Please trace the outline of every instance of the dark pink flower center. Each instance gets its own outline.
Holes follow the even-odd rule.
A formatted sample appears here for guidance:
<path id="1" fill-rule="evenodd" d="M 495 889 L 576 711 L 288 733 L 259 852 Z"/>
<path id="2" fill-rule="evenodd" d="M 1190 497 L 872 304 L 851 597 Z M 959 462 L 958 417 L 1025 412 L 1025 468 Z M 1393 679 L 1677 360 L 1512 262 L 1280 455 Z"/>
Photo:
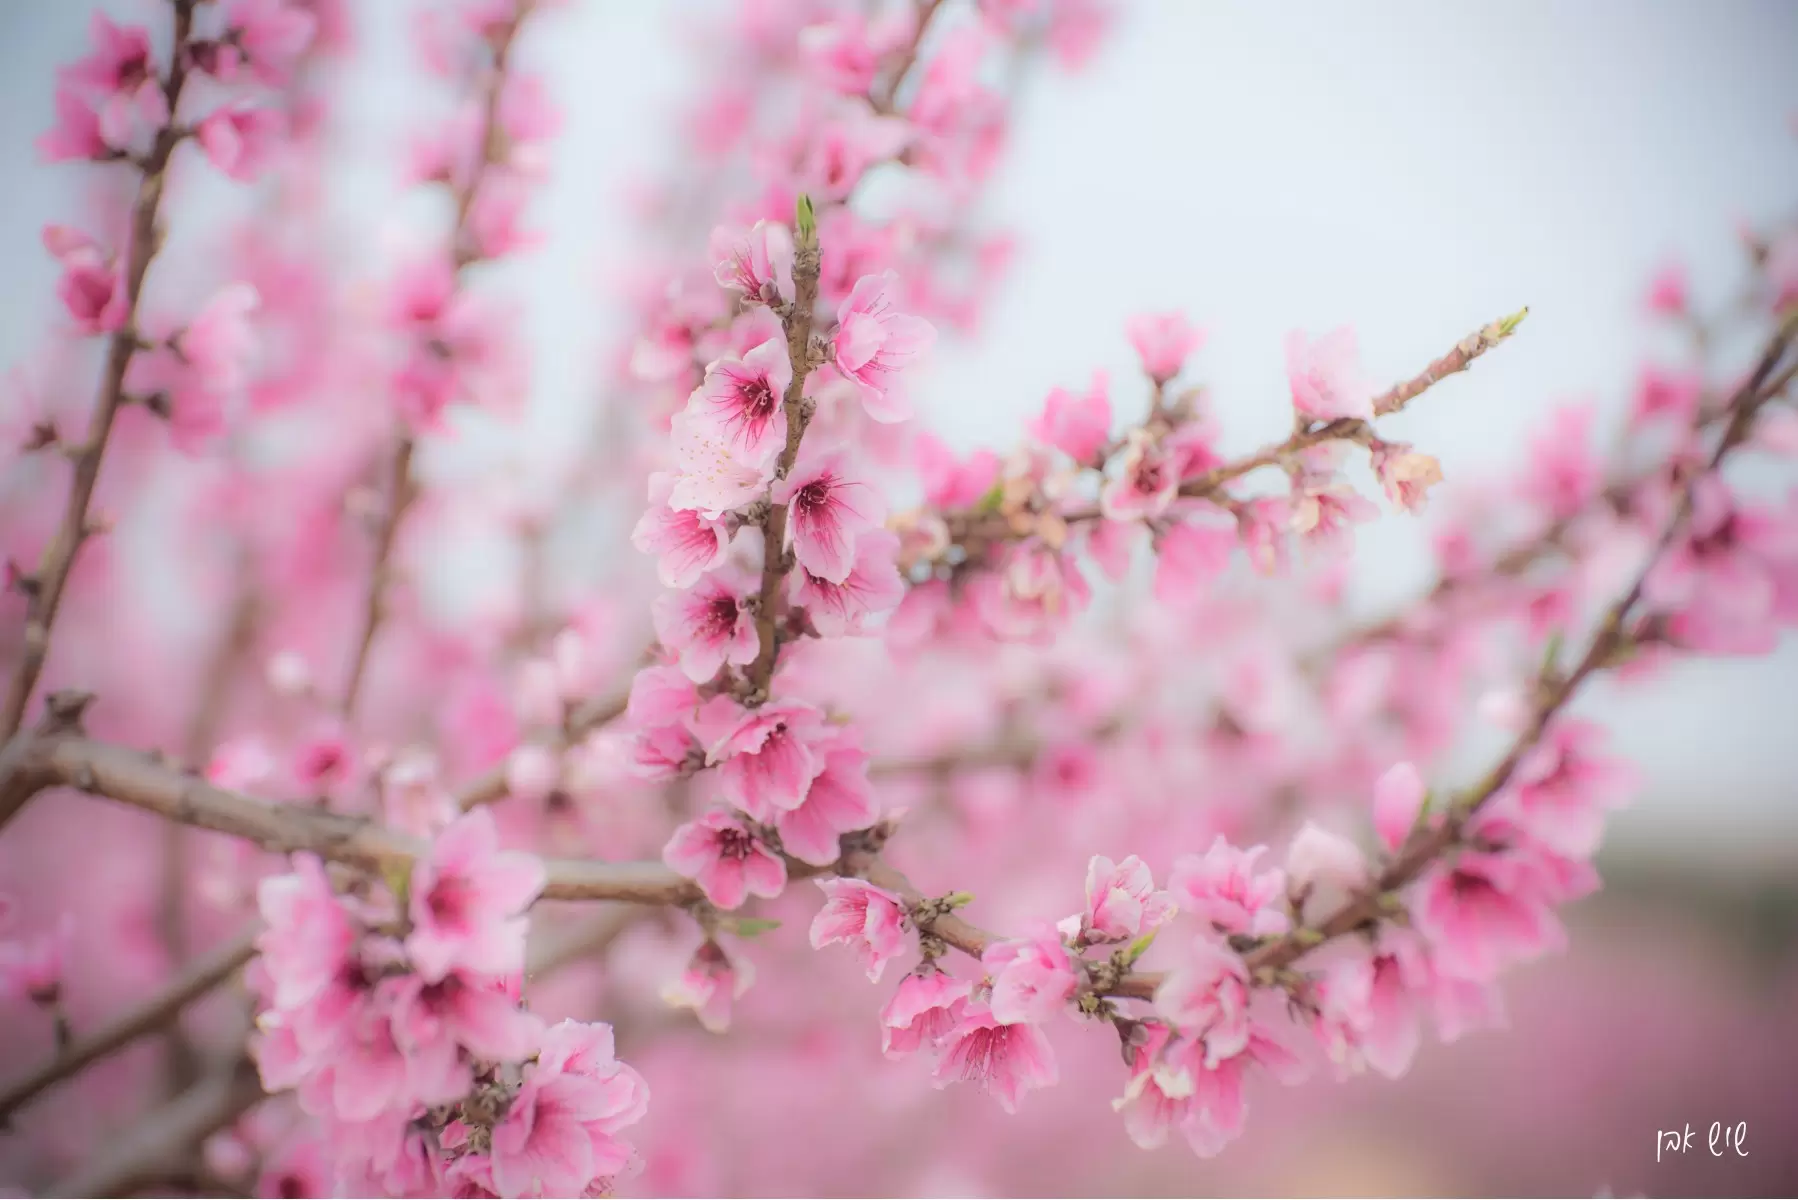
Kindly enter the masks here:
<path id="1" fill-rule="evenodd" d="M 718 832 L 717 844 L 719 857 L 739 861 L 746 860 L 755 850 L 755 841 L 753 836 L 744 831 L 734 828 L 727 828 Z"/>
<path id="2" fill-rule="evenodd" d="M 814 512 L 828 506 L 832 489 L 831 484 L 828 480 L 819 479 L 802 487 L 794 498 L 794 505 L 803 511 Z"/>
<path id="3" fill-rule="evenodd" d="M 709 639 L 718 639 L 726 637 L 734 630 L 738 618 L 739 606 L 736 597 L 724 595 L 712 600 L 705 606 L 702 617 L 702 634 Z"/>
<path id="4" fill-rule="evenodd" d="M 142 51 L 120 61 L 115 68 L 115 86 L 119 92 L 132 92 L 150 78 L 149 60 L 147 51 Z"/>
<path id="5" fill-rule="evenodd" d="M 1464 904 L 1485 904 L 1499 897 L 1497 889 L 1486 876 L 1458 870 L 1451 875 L 1450 884 L 1451 890 L 1457 902 Z"/>
<path id="6" fill-rule="evenodd" d="M 440 924 L 456 924 L 463 921 L 470 903 L 472 890 L 467 880 L 457 876 L 445 876 L 437 881 L 426 897 L 426 905 L 434 921 Z"/>

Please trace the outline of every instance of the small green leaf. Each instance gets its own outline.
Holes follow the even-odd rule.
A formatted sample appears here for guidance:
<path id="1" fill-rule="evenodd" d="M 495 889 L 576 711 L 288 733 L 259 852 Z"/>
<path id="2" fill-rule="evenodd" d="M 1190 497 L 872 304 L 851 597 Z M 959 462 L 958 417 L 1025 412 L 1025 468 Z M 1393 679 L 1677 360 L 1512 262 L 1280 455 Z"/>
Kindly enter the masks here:
<path id="1" fill-rule="evenodd" d="M 779 928 L 781 924 L 779 920 L 747 916 L 735 918 L 731 924 L 731 931 L 741 937 L 752 938 Z"/>
<path id="2" fill-rule="evenodd" d="M 1005 490 L 1003 482 L 997 482 L 982 496 L 975 506 L 977 511 L 984 514 L 997 512 L 1003 499 Z"/>
<path id="3" fill-rule="evenodd" d="M 952 909 L 964 907 L 974 902 L 975 897 L 971 892 L 959 891 L 948 895 L 942 898 L 942 902 L 948 907 Z"/>
<path id="4" fill-rule="evenodd" d="M 1516 313 L 1501 320 L 1499 324 L 1499 331 L 1501 336 L 1510 336 L 1527 316 L 1529 312 L 1527 305 Z"/>
<path id="5" fill-rule="evenodd" d="M 816 219 L 813 204 L 809 196 L 803 193 L 798 196 L 796 203 L 796 230 L 799 242 L 803 244 L 810 244 L 816 237 Z"/>
<path id="6" fill-rule="evenodd" d="M 1134 940 L 1126 947 L 1121 956 L 1122 964 L 1126 967 L 1132 966 L 1150 947 L 1157 937 L 1158 930 L 1151 930 Z"/>
<path id="7" fill-rule="evenodd" d="M 409 859 L 393 859 L 384 863 L 382 869 L 382 877 L 402 907 L 408 903 L 410 879 L 414 863 Z"/>

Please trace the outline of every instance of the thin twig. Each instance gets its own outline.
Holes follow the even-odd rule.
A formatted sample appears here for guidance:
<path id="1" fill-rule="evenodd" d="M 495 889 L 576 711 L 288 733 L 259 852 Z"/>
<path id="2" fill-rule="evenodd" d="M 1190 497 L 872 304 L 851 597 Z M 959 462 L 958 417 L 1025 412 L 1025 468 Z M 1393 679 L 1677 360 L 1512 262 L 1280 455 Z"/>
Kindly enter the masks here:
<path id="1" fill-rule="evenodd" d="M 194 964 L 155 995 L 89 1035 L 79 1039 L 0 1092 L 0 1125 L 5 1125 L 19 1108 L 43 1091 L 132 1042 L 175 1021 L 186 1006 L 233 976 L 255 954 L 254 933 L 240 936 Z"/>
<path id="2" fill-rule="evenodd" d="M 135 318 L 147 271 L 161 245 L 163 233 L 158 218 L 170 156 L 185 135 L 174 122 L 188 72 L 187 50 L 195 0 L 177 0 L 173 7 L 174 31 L 169 70 L 162 86 L 170 118 L 141 164 L 142 173 L 134 203 L 124 283 L 126 313 L 121 327 L 112 333 L 100 391 L 84 441 L 73 452 L 73 476 L 61 523 L 44 550 L 36 571 L 29 577 L 22 656 L 9 683 L 0 717 L 0 737 L 10 737 L 18 731 L 48 655 L 53 627 L 79 549 L 91 532 L 89 508 L 117 412 L 124 402 L 126 374 L 141 344 Z M 9 815 L 0 810 L 0 824 Z"/>

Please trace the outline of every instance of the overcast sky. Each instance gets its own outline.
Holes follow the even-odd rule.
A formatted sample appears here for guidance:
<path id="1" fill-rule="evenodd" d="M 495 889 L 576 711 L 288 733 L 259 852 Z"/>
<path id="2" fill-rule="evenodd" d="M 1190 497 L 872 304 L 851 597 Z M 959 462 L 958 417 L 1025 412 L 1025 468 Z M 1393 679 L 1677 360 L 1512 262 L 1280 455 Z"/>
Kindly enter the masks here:
<path id="1" fill-rule="evenodd" d="M 1532 314 L 1518 339 L 1403 417 L 1399 434 L 1440 455 L 1452 480 L 1519 461 L 1525 430 L 1558 402 L 1592 397 L 1615 411 L 1651 339 L 1637 314 L 1644 281 L 1671 254 L 1691 265 L 1701 299 L 1721 296 L 1739 276 L 1733 223 L 1798 211 L 1798 4 L 1513 0 L 1501 4 L 1148 1 L 1132 5 L 1101 60 L 1080 77 L 1043 73 L 1029 83 L 1006 170 L 987 201 L 987 217 L 1020 233 L 1023 253 L 978 345 L 944 344 L 920 397 L 927 419 L 954 443 L 1005 446 L 1050 385 L 1082 383 L 1096 366 L 1129 377 L 1122 321 L 1141 309 L 1181 307 L 1211 331 L 1201 360 L 1234 448 L 1281 433 L 1287 418 L 1280 339 L 1293 326 L 1317 332 L 1352 321 L 1376 377 L 1405 377 L 1484 322 L 1529 304 Z M 577 406 L 590 405 L 608 336 L 606 274 L 630 236 L 620 199 L 629 181 L 664 160 L 668 106 L 689 83 L 673 20 L 711 6 L 579 0 L 529 50 L 549 70 L 570 117 L 539 217 L 559 249 L 512 272 L 532 307 L 539 379 L 531 430 L 548 440 Z M 1798 644 L 1767 660 L 1690 665 L 1649 693 L 1595 705 L 1651 779 L 1641 807 L 1616 825 L 1619 840 L 1722 836 L 1798 859 L 1798 738 L 1793 737 Z M 39 332 L 54 279 L 37 231 L 55 213 L 69 173 L 37 167 L 30 141 L 49 124 L 52 67 L 83 50 L 86 4 L 0 3 L 0 239 L 0 361 L 13 362 Z M 417 88 L 398 29 L 406 4 L 382 2 L 365 63 L 343 98 L 360 114 L 347 204 L 383 213 L 394 146 Z M 1415 587 L 1427 571 L 1422 527 L 1390 517 L 1366 537 L 1355 602 L 1373 609 Z"/>

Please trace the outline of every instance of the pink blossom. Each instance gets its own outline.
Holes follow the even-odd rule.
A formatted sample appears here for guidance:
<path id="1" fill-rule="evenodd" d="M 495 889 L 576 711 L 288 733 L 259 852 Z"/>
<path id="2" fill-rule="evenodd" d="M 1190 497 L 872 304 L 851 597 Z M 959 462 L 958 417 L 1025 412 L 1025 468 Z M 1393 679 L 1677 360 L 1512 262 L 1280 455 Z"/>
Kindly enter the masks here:
<path id="1" fill-rule="evenodd" d="M 663 860 L 671 869 L 696 882 L 710 902 L 722 910 L 733 910 L 741 906 L 749 894 L 773 899 L 783 891 L 787 877 L 785 864 L 733 813 L 720 807 L 678 827 L 663 850 Z"/>
<path id="2" fill-rule="evenodd" d="M 1682 263 L 1670 262 L 1657 271 L 1650 282 L 1645 299 L 1645 305 L 1649 312 L 1662 316 L 1681 317 L 1687 313 L 1689 301 L 1689 284 L 1686 269 Z"/>
<path id="3" fill-rule="evenodd" d="M 455 968 L 495 976 L 522 971 L 527 921 L 523 914 L 545 885 L 545 871 L 541 860 L 530 854 L 500 850 L 492 813 L 483 807 L 464 814 L 437 836 L 428 855 L 415 865 L 410 883 L 409 911 L 413 927 L 405 944 L 415 970 L 429 981 L 437 982 Z"/>
<path id="4" fill-rule="evenodd" d="M 240 182 L 253 182 L 265 167 L 286 130 L 285 118 L 279 109 L 239 104 L 224 105 L 200 122 L 197 133 L 200 145 L 213 165 L 229 177 Z"/>
<path id="5" fill-rule="evenodd" d="M 1078 463 L 1089 464 L 1095 462 L 1108 439 L 1111 417 L 1105 372 L 1096 372 L 1088 392 L 1079 398 L 1061 387 L 1051 390 L 1040 415 L 1031 419 L 1026 426 L 1030 436 L 1043 444 L 1061 450 Z"/>
<path id="6" fill-rule="evenodd" d="M 1345 543 L 1353 525 L 1377 518 L 1378 512 L 1372 503 L 1361 496 L 1346 482 L 1327 477 L 1314 477 L 1295 487 L 1288 509 L 1293 530 L 1314 545 L 1338 547 Z"/>
<path id="7" fill-rule="evenodd" d="M 865 632 L 865 617 L 893 610 L 905 596 L 905 586 L 896 566 L 900 543 L 899 537 L 881 528 L 864 532 L 856 539 L 854 564 L 845 580 L 835 584 L 800 566 L 790 574 L 791 604 L 804 608 L 814 627 L 823 637 L 855 636 Z"/>
<path id="8" fill-rule="evenodd" d="M 113 24 L 104 13 L 94 12 L 89 31 L 96 48 L 90 56 L 58 71 L 58 126 L 39 144 L 48 159 L 77 156 L 66 152 L 92 142 L 87 121 L 92 120 L 97 139 L 106 149 L 123 150 L 147 147 L 149 138 L 169 122 L 168 100 L 152 59 L 149 33 L 140 26 L 123 27 Z M 64 112 L 64 88 L 68 93 L 68 108 L 83 107 L 92 117 L 78 117 L 74 111 Z"/>
<path id="9" fill-rule="evenodd" d="M 1287 915 L 1278 908 L 1285 896 L 1285 874 L 1277 868 L 1258 873 L 1255 869 L 1256 860 L 1267 850 L 1264 845 L 1245 850 L 1233 846 L 1220 834 L 1203 857 L 1189 854 L 1176 859 L 1168 886 L 1181 908 L 1206 920 L 1225 933 L 1258 936 L 1281 933 L 1289 927 Z"/>
<path id="10" fill-rule="evenodd" d="M 1409 762 L 1399 762 L 1383 773 L 1375 785 L 1373 797 L 1373 819 L 1376 832 L 1388 849 L 1396 852 L 1406 843 L 1423 809 L 1426 797 L 1425 785 L 1415 766 Z"/>
<path id="11" fill-rule="evenodd" d="M 675 486 L 675 476 L 666 472 L 655 472 L 649 477 L 649 507 L 633 530 L 632 543 L 640 552 L 657 555 L 658 576 L 664 587 L 679 589 L 691 588 L 702 575 L 726 561 L 730 540 L 727 526 L 720 520 L 709 520 L 694 510 L 672 509 L 668 503 Z"/>
<path id="12" fill-rule="evenodd" d="M 883 1054 L 890 1059 L 899 1059 L 927 1046 L 935 1047 L 953 1032 L 960 1023 L 968 1007 L 971 984 L 942 971 L 932 963 L 927 962 L 901 979 L 898 988 L 881 1013 Z"/>
<path id="13" fill-rule="evenodd" d="M 113 256 L 84 234 L 67 226 L 51 225 L 43 229 L 43 243 L 64 269 L 57 286 L 58 294 L 70 316 L 84 334 L 110 333 L 124 324 L 129 304 L 120 267 Z"/>
<path id="14" fill-rule="evenodd" d="M 689 590 L 664 593 L 655 602 L 651 612 L 657 636 L 665 648 L 678 656 L 681 669 L 694 683 L 708 682 L 727 664 L 742 666 L 754 661 L 759 651 L 759 639 L 752 613 L 744 602 L 746 583 L 721 572 L 701 577 Z"/>
<path id="15" fill-rule="evenodd" d="M 0 941 L 0 994 L 25 1000 L 41 1006 L 51 1006 L 58 1003 L 61 993 L 66 963 L 76 927 L 74 914 L 64 913 L 50 931 L 28 938 L 17 938 Z"/>
<path id="16" fill-rule="evenodd" d="M 903 119 L 873 113 L 866 103 L 849 102 L 834 108 L 825 119 L 812 121 L 801 133 L 797 150 L 798 165 L 790 174 L 788 181 L 821 202 L 833 202 L 845 199 L 871 167 L 900 153 L 913 135 L 912 125 Z"/>
<path id="17" fill-rule="evenodd" d="M 862 534 L 879 528 L 885 519 L 885 504 L 877 489 L 848 475 L 846 451 L 836 451 L 803 456 L 787 479 L 775 483 L 770 495 L 773 503 L 788 505 L 787 541 L 801 567 L 827 582 L 841 584 L 847 579 L 855 564 L 855 542 Z"/>
<path id="18" fill-rule="evenodd" d="M 999 942 L 987 948 L 981 961 L 993 978 L 990 1006 L 992 1019 L 1006 1024 L 1039 1023 L 1050 1019 L 1067 1006 L 1082 980 L 1056 930 L 1046 928 L 1029 938 Z"/>
<path id="19" fill-rule="evenodd" d="M 1072 560 L 1036 539 L 1015 543 L 1007 550 L 998 570 L 977 576 L 969 588 L 974 605 L 990 632 L 1001 640 L 1045 643 L 1088 607 L 1092 591 Z"/>
<path id="20" fill-rule="evenodd" d="M 1542 504 L 1553 518 L 1569 517 L 1583 510 L 1601 486 L 1601 466 L 1591 447 L 1591 427 L 1597 411 L 1590 405 L 1562 407 L 1553 413 L 1546 427 L 1531 437 L 1528 471 L 1524 483 L 1524 495 L 1532 502 Z"/>
<path id="21" fill-rule="evenodd" d="M 731 455 L 744 464 L 763 469 L 785 448 L 788 428 L 783 399 L 793 375 L 784 341 L 770 339 L 750 350 L 742 359 L 722 358 L 708 366 L 703 383 L 693 393 L 686 408 L 689 417 L 708 439 L 722 443 Z"/>
<path id="22" fill-rule="evenodd" d="M 995 1097 L 1006 1112 L 1015 1113 L 1024 1091 L 1053 1085 L 1060 1079 L 1052 1047 L 1039 1026 L 1029 1023 L 1003 1023 L 987 1008 L 970 1003 L 956 1026 L 942 1038 L 943 1053 L 933 1077 L 936 1087 L 943 1088 L 954 1082 L 977 1083 Z"/>
<path id="23" fill-rule="evenodd" d="M 870 23 L 859 13 L 852 10 L 838 15 L 827 22 L 799 29 L 797 41 L 802 62 L 818 80 L 844 95 L 857 96 L 869 91 L 886 56 L 903 47 L 913 36 L 916 21 L 914 9 L 908 4 L 895 9 L 889 8 L 883 18 Z"/>
<path id="24" fill-rule="evenodd" d="M 1085 885 L 1086 909 L 1081 918 L 1080 932 L 1082 940 L 1090 944 L 1131 940 L 1160 926 L 1176 914 L 1176 906 L 1169 894 L 1155 889 L 1150 869 L 1136 856 L 1132 855 L 1117 863 L 1103 856 L 1093 856 L 1089 862 Z"/>
<path id="25" fill-rule="evenodd" d="M 863 277 L 838 307 L 838 326 L 831 346 L 836 369 L 859 386 L 864 407 L 871 418 L 889 424 L 910 416 L 910 406 L 893 391 L 892 377 L 931 345 L 936 334 L 927 321 L 893 311 L 898 284 L 898 275 L 891 271 Z"/>
<path id="26" fill-rule="evenodd" d="M 845 730 L 819 749 L 824 767 L 805 790 L 804 800 L 795 807 L 775 812 L 775 824 L 783 847 L 789 855 L 816 866 L 829 866 L 841 856 L 840 835 L 873 825 L 877 811 L 867 776 L 868 757 L 851 731 Z"/>
<path id="27" fill-rule="evenodd" d="M 1204 1042 L 1207 1067 L 1240 1053 L 1248 1047 L 1250 1035 L 1249 1003 L 1250 987 L 1247 969 L 1241 957 L 1212 938 L 1199 937 L 1156 989 L 1155 1010 L 1181 1031 Z"/>
<path id="28" fill-rule="evenodd" d="M 1503 969 L 1564 945 L 1565 934 L 1550 908 L 1556 897 L 1543 873 L 1545 863 L 1520 853 L 1464 853 L 1452 863 L 1437 867 L 1419 884 L 1420 891 L 1411 908 L 1414 925 L 1432 947 L 1434 963 L 1446 974 L 1474 982 L 1489 982 Z"/>
<path id="29" fill-rule="evenodd" d="M 540 1018 L 522 1008 L 504 990 L 453 973 L 432 984 L 415 975 L 400 978 L 395 993 L 393 1021 L 397 1042 L 413 1058 L 424 1048 L 443 1042 L 463 1048 L 475 1059 L 494 1062 L 522 1062 L 536 1053 L 545 1029 Z"/>
<path id="30" fill-rule="evenodd" d="M 817 709 L 798 701 L 776 701 L 742 712 L 708 750 L 708 762 L 718 766 L 718 779 L 726 798 L 757 821 L 773 821 L 778 814 L 798 808 L 825 766 L 824 748 L 836 736 Z"/>
<path id="31" fill-rule="evenodd" d="M 1443 476 L 1440 464 L 1434 457 L 1416 452 L 1408 445 L 1380 442 L 1371 456 L 1372 465 L 1389 501 L 1402 511 L 1415 513 L 1423 510 L 1427 502 L 1429 489 L 1442 481 Z"/>
<path id="32" fill-rule="evenodd" d="M 707 940 L 698 949 L 681 976 L 665 985 L 660 994 L 664 1002 L 674 1008 L 692 1011 L 706 1031 L 716 1034 L 727 1033 L 731 1021 L 733 1005 L 753 984 L 755 974 L 752 964 L 746 959 L 731 959 L 715 941 Z"/>
<path id="33" fill-rule="evenodd" d="M 1342 327 L 1312 342 L 1300 330 L 1289 333 L 1286 343 L 1287 370 L 1295 409 L 1305 418 L 1328 421 L 1343 418 L 1373 419 L 1374 390 L 1362 371 L 1355 334 L 1350 327 Z"/>
<path id="34" fill-rule="evenodd" d="M 1191 325 L 1181 313 L 1133 316 L 1126 324 L 1127 337 L 1140 358 L 1146 374 L 1158 384 L 1163 384 L 1179 374 L 1187 358 L 1203 344 L 1205 334 Z"/>
<path id="35" fill-rule="evenodd" d="M 1108 481 L 1101 493 L 1100 509 L 1107 518 L 1115 521 L 1146 520 L 1159 516 L 1172 503 L 1180 482 L 1167 454 L 1152 436 L 1141 430 L 1132 430 L 1117 475 Z"/>
<path id="36" fill-rule="evenodd" d="M 234 0 L 225 11 L 225 28 L 235 35 L 235 42 L 259 80 L 272 88 L 285 86 L 295 65 L 312 40 L 316 27 L 315 17 L 302 5 L 285 0 Z"/>
<path id="37" fill-rule="evenodd" d="M 1631 404 L 1631 420 L 1638 423 L 1667 419 L 1683 429 L 1689 423 L 1702 401 L 1706 384 L 1701 373 L 1690 370 L 1671 370 L 1651 365 L 1644 368 L 1639 378 Z"/>
<path id="38" fill-rule="evenodd" d="M 196 378 L 205 390 L 222 395 L 234 394 L 242 390 L 248 380 L 248 361 L 256 343 L 250 317 L 260 306 L 260 296 L 250 284 L 238 282 L 220 289 L 179 335 L 178 344 L 181 355 L 192 368 Z"/>
<path id="39" fill-rule="evenodd" d="M 1262 1028 L 1251 1032 L 1248 1049 L 1219 1063 L 1207 1063 L 1202 1043 L 1179 1036 L 1158 1022 L 1139 1024 L 1132 1039 L 1131 1074 L 1123 1096 L 1113 1101 L 1113 1108 L 1122 1114 L 1127 1134 L 1137 1146 L 1150 1150 L 1165 1144 L 1169 1133 L 1177 1128 L 1196 1155 L 1212 1158 L 1242 1132 L 1246 1115 L 1243 1083 L 1249 1067 L 1263 1067 L 1283 1083 L 1297 1083 L 1305 1073 L 1299 1060 Z"/>
<path id="40" fill-rule="evenodd" d="M 747 231 L 720 226 L 711 234 L 711 255 L 716 263 L 715 276 L 719 286 L 738 290 L 747 302 L 769 304 L 789 302 L 794 298 L 793 271 L 794 249 L 791 234 L 784 224 L 763 220 Z M 780 348 L 783 361 L 786 356 L 784 343 Z M 782 382 L 779 391 L 784 392 L 786 385 Z"/>
<path id="41" fill-rule="evenodd" d="M 668 501 L 673 508 L 697 510 L 709 521 L 755 500 L 772 475 L 771 464 L 749 465 L 735 457 L 729 444 L 715 432 L 713 424 L 686 410 L 676 415 L 670 426 L 678 471 Z"/>
<path id="42" fill-rule="evenodd" d="M 908 943 L 905 931 L 906 913 L 898 897 L 863 880 L 851 878 L 830 878 L 817 881 L 826 896 L 826 903 L 812 922 L 810 938 L 813 949 L 819 949 L 832 944 L 844 944 L 859 955 L 871 982 L 878 982 L 888 963 L 906 950 Z"/>
<path id="43" fill-rule="evenodd" d="M 1175 517 L 1155 534 L 1156 566 L 1153 590 L 1156 599 L 1166 605 L 1201 597 L 1208 585 L 1225 571 L 1239 540 L 1237 523 L 1229 514 L 1206 502 L 1184 503 L 1174 510 Z"/>
<path id="44" fill-rule="evenodd" d="M 85 90 L 64 81 L 58 81 L 54 95 L 56 123 L 35 142 L 41 161 L 52 163 L 74 159 L 98 159 L 106 156 L 111 150 L 101 134 L 98 115 L 86 97 Z"/>
<path id="45" fill-rule="evenodd" d="M 610 1026 L 564 1021 L 546 1032 L 537 1062 L 524 1067 L 522 1083 L 501 1121 L 492 1129 L 491 1173 L 500 1195 L 526 1197 L 581 1196 L 597 1181 L 606 1181 L 624 1171 L 632 1163 L 632 1147 L 617 1138 L 617 1132 L 642 1119 L 648 1104 L 648 1087 L 636 1070 L 615 1060 Z"/>
<path id="46" fill-rule="evenodd" d="M 1368 865 L 1360 849 L 1351 841 L 1308 820 L 1294 836 L 1289 848 L 1285 873 L 1292 887 L 1300 893 L 1311 893 L 1322 887 L 1338 892 L 1354 889 L 1367 879 Z"/>
<path id="47" fill-rule="evenodd" d="M 1634 773 L 1624 766 L 1597 753 L 1605 735 L 1603 729 L 1588 720 L 1564 719 L 1555 722 L 1519 762 L 1494 809 L 1510 816 L 1534 838 L 1556 852 L 1579 858 L 1589 857 L 1598 849 L 1606 811 L 1626 803 L 1635 782 Z"/>
<path id="48" fill-rule="evenodd" d="M 274 984 L 273 1003 L 281 1009 L 294 1009 L 310 1003 L 341 975 L 356 943 L 358 930 L 331 886 L 320 860 L 310 855 L 295 855 L 292 873 L 265 877 L 257 887 L 258 909 L 266 927 L 257 935 L 257 948 Z"/>
<path id="49" fill-rule="evenodd" d="M 920 431 L 913 440 L 914 465 L 924 489 L 926 504 L 940 508 L 973 507 L 991 489 L 998 476 L 1001 464 L 997 455 L 989 449 L 977 449 L 961 460 L 939 439 L 927 432 Z"/>

